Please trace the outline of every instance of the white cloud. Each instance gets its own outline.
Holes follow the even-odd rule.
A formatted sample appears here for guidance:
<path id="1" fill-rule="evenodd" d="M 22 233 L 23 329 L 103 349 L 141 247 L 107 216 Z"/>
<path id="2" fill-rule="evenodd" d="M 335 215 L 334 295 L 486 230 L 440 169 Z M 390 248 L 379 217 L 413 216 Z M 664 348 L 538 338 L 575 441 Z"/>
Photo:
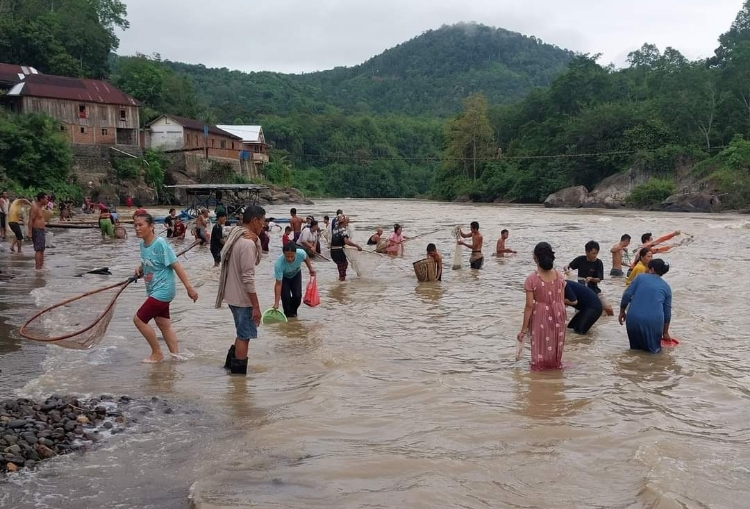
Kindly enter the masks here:
<path id="1" fill-rule="evenodd" d="M 549 43 L 579 52 L 603 54 L 602 63 L 624 64 L 627 54 L 648 41 L 660 47 L 672 46 L 690 58 L 709 57 L 717 45 L 718 36 L 727 30 L 743 3 L 739 0 L 634 0 L 627 2 L 604 0 L 470 0 L 277 0 L 273 2 L 259 2 L 251 0 L 218 0 L 211 2 L 192 0 L 126 0 L 131 29 L 121 34 L 120 54 L 159 53 L 166 59 L 248 71 L 268 70 L 286 72 L 303 72 L 355 65 L 427 30 L 462 21 L 471 21 L 536 36 Z"/>

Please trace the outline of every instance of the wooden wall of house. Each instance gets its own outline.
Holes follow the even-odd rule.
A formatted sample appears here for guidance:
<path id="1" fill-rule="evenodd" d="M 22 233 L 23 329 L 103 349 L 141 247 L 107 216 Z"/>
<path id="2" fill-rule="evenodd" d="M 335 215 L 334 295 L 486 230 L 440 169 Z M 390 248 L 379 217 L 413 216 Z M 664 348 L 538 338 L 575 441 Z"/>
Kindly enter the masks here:
<path id="1" fill-rule="evenodd" d="M 131 129 L 136 129 L 140 128 L 139 110 L 137 106 L 114 105 L 58 99 L 23 96 L 23 113 L 45 113 L 63 123 L 72 125 L 92 128 Z"/>
<path id="2" fill-rule="evenodd" d="M 210 133 L 206 140 L 202 132 L 192 129 L 184 128 L 184 138 L 185 148 L 205 148 L 206 143 L 209 149 L 209 156 L 213 156 L 225 158 L 239 159 L 240 151 L 243 149 L 241 140 Z"/>

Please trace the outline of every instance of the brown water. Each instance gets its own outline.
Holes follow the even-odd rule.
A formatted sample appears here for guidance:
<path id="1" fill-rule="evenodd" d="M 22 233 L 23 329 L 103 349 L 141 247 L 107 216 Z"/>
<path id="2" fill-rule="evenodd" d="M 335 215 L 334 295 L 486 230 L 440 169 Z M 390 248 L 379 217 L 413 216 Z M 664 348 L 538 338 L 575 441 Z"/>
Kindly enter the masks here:
<path id="1" fill-rule="evenodd" d="M 148 412 L 125 434 L 111 437 L 98 449 L 48 462 L 37 471 L 0 482 L 0 508 L 188 507 L 188 491 L 197 507 L 362 508 L 512 507 L 517 508 L 750 508 L 750 330 L 748 261 L 750 217 L 734 215 L 698 215 L 443 204 L 425 202 L 341 200 L 298 209 L 319 216 L 341 207 L 354 218 L 360 242 L 375 226 L 401 222 L 406 236 L 441 230 L 407 245 L 404 259 L 371 259 L 372 275 L 338 283 L 334 264 L 318 263 L 321 307 L 301 309 L 299 321 L 263 328 L 251 348 L 251 377 L 228 377 L 220 367 L 234 332 L 228 309 L 213 310 L 217 276 L 207 249 L 191 252 L 183 263 L 202 298 L 193 305 L 181 288 L 173 305 L 174 324 L 189 360 L 148 367 L 140 363 L 148 348 L 130 321 L 145 294 L 140 284 L 125 291 L 104 341 L 94 350 L 82 352 L 23 343 L 13 330 L 36 308 L 110 281 L 104 276 L 72 277 L 81 270 L 109 265 L 117 280 L 129 274 L 137 261 L 135 235 L 122 244 L 102 243 L 94 230 L 57 233 L 46 272 L 35 277 L 30 253 L 20 260 L 4 253 L 2 261 L 18 277 L 0 286 L 0 310 L 10 325 L 10 336 L 0 338 L 0 395 L 44 396 L 56 392 L 128 394 L 137 398 L 164 397 L 176 413 Z M 679 347 L 655 356 L 628 351 L 627 335 L 614 318 L 602 318 L 587 337 L 568 335 L 564 357 L 568 370 L 531 373 L 526 361 L 514 363 L 515 339 L 522 317 L 524 277 L 534 269 L 530 251 L 538 240 L 550 241 L 557 253 L 560 267 L 582 253 L 584 242 L 596 238 L 606 252 L 622 233 L 665 232 L 676 229 L 692 233 L 698 240 L 665 256 L 673 266 L 666 278 L 674 292 L 672 334 L 681 340 Z M 461 271 L 450 271 L 453 254 L 452 225 L 479 219 L 489 255 L 502 228 L 511 229 L 508 245 L 522 254 L 504 260 L 488 256 L 483 271 L 468 271 L 468 251 Z M 447 260 L 443 284 L 417 284 L 410 263 L 421 258 L 427 241 L 436 242 Z M 281 249 L 274 235 L 271 254 L 259 267 L 260 300 L 264 308 L 272 305 L 272 263 Z M 622 294 L 622 282 L 605 281 L 601 287 L 614 304 Z M 270 215 L 285 216 L 286 207 L 269 207 Z"/>

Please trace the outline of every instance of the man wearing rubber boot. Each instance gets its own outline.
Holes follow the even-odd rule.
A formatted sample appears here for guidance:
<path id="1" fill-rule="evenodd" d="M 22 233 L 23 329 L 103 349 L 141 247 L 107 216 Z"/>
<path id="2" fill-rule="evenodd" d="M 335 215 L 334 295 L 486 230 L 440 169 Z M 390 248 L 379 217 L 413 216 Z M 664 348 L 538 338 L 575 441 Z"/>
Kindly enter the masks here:
<path id="1" fill-rule="evenodd" d="M 232 313 L 236 330 L 235 344 L 230 347 L 224 367 L 233 374 L 246 375 L 248 360 L 248 342 L 257 337 L 257 327 L 260 323 L 261 314 L 255 286 L 255 267 L 260 263 L 261 249 L 259 237 L 264 225 L 265 210 L 257 206 L 247 206 L 242 217 L 242 226 L 233 229 L 225 242 L 221 255 L 221 272 L 216 307 L 221 307 L 221 302 L 227 302 Z"/>

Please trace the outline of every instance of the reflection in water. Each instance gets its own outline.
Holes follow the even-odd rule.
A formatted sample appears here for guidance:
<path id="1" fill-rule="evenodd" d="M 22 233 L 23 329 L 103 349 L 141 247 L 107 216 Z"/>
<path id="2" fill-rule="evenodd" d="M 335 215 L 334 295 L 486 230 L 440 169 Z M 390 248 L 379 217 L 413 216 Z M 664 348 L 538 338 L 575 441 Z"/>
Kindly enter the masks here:
<path id="1" fill-rule="evenodd" d="M 418 283 L 414 290 L 417 296 L 426 304 L 433 304 L 439 301 L 445 293 L 444 289 L 441 282 L 427 282 L 423 283 Z"/>
<path id="2" fill-rule="evenodd" d="M 516 392 L 517 404 L 522 415 L 536 419 L 551 419 L 570 416 L 587 406 L 589 402 L 586 398 L 575 399 L 567 394 L 565 382 L 565 374 L 563 370 L 558 370 L 546 372 L 528 371 L 524 369 L 515 369 L 514 378 L 517 383 Z"/>
<path id="3" fill-rule="evenodd" d="M 745 409 L 750 387 L 749 276 L 737 270 L 750 252 L 750 237 L 726 233 L 748 221 L 740 217 L 613 211 L 565 210 L 487 205 L 339 200 L 301 208 L 301 213 L 320 217 L 340 207 L 357 219 L 358 238 L 363 239 L 375 226 L 401 222 L 414 235 L 431 232 L 438 224 L 446 227 L 405 246 L 404 257 L 384 258 L 365 279 L 351 272 L 342 284 L 332 263 L 316 262 L 321 306 L 300 308 L 299 319 L 261 328 L 250 346 L 250 376 L 230 378 L 221 366 L 235 332 L 229 311 L 212 308 L 218 274 L 206 249 L 194 251 L 182 262 L 201 298 L 194 305 L 180 288 L 171 308 L 181 350 L 193 353 L 189 360 L 147 367 L 139 363 L 148 347 L 133 328 L 131 317 L 145 297 L 142 283 L 129 287 L 119 300 L 106 338 L 94 351 L 80 352 L 23 342 L 0 330 L 0 393 L 42 395 L 57 392 L 128 394 L 148 400 L 154 394 L 201 409 L 197 414 L 150 412 L 143 430 L 119 436 L 100 449 L 50 462 L 6 502 L 7 484 L 0 483 L 0 507 L 39 507 L 39 499 L 64 509 L 80 507 L 80 503 L 132 507 L 184 507 L 185 486 L 195 483 L 194 494 L 217 507 L 261 506 L 319 508 L 397 507 L 452 508 L 520 507 L 570 509 L 664 507 L 739 509 L 750 496 L 750 432 Z M 576 256 L 589 239 L 611 246 L 625 232 L 637 239 L 643 231 L 664 232 L 676 229 L 690 231 L 698 240 L 665 256 L 673 267 L 667 277 L 674 293 L 672 329 L 682 344 L 657 356 L 629 351 L 625 330 L 614 318 L 602 317 L 587 337 L 568 336 L 563 371 L 530 372 L 527 359 L 514 363 L 515 343 L 524 305 L 523 280 L 535 268 L 530 252 L 539 240 L 552 242 L 561 265 Z M 102 244 L 95 230 L 57 233 L 49 270 L 33 275 L 33 257 L 0 255 L 14 279 L 0 283 L 0 313 L 15 328 L 37 308 L 131 274 L 138 242 L 133 234 L 121 243 Z M 417 284 L 411 262 L 423 257 L 425 244 L 433 241 L 449 263 L 455 244 L 451 231 L 458 218 L 484 217 L 485 254 L 491 252 L 502 228 L 510 228 L 516 256 L 488 259 L 480 272 L 468 269 L 468 251 L 463 251 L 463 270 L 445 270 L 443 283 Z M 256 284 L 263 310 L 273 302 L 272 262 L 280 252 L 280 234 L 272 236 L 271 252 L 260 264 Z M 623 291 L 622 282 L 605 279 L 601 286 L 614 304 Z M 73 277 L 86 269 L 108 265 L 114 276 Z M 289 207 L 268 206 L 269 215 L 284 217 Z"/>

